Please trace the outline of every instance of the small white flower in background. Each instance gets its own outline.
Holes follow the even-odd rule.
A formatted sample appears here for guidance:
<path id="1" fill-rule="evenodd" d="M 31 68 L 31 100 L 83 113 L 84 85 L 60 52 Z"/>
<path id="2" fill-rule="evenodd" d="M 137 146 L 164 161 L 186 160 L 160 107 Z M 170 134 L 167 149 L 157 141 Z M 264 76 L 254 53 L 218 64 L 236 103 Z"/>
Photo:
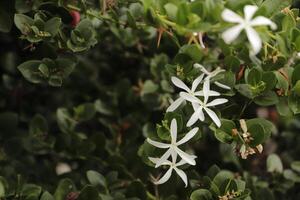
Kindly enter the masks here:
<path id="1" fill-rule="evenodd" d="M 187 133 L 181 140 L 177 141 L 177 122 L 174 118 L 171 122 L 170 131 L 171 139 L 171 143 L 169 144 L 159 142 L 151 140 L 152 139 L 147 138 L 147 142 L 154 146 L 158 148 L 165 149 L 169 149 L 157 160 L 155 168 L 156 167 L 158 167 L 168 160 L 168 159 L 171 155 L 172 159 L 172 160 L 176 160 L 178 154 L 186 163 L 193 165 L 197 164 L 196 163 L 195 160 L 196 156 L 192 155 L 190 155 L 186 153 L 177 147 L 189 141 L 198 132 L 199 128 L 194 128 Z"/>
<path id="2" fill-rule="evenodd" d="M 205 67 L 200 64 L 196 63 L 195 65 L 194 63 L 194 67 L 200 69 L 201 72 L 206 75 L 206 78 L 204 79 L 210 79 L 214 77 L 220 73 L 225 72 L 225 70 L 220 68 L 221 67 L 217 67 L 214 71 L 211 72 L 207 71 Z M 217 81 L 215 81 L 214 84 L 221 88 L 229 90 L 231 89 L 230 87 L 221 83 Z"/>
<path id="3" fill-rule="evenodd" d="M 220 128 L 221 124 L 220 120 L 214 111 L 209 108 L 214 106 L 223 104 L 227 102 L 228 102 L 228 100 L 224 98 L 219 98 L 215 99 L 208 103 L 209 98 L 210 84 L 209 79 L 206 79 L 204 83 L 203 88 L 204 100 L 202 101 L 196 97 L 191 95 L 187 93 L 181 92 L 180 95 L 182 98 L 192 103 L 195 112 L 193 113 L 191 117 L 187 123 L 188 128 L 189 127 L 196 123 L 197 120 L 203 121 L 205 120 L 205 116 L 203 110 L 208 114 L 215 124 Z"/>
<path id="4" fill-rule="evenodd" d="M 178 174 L 185 184 L 185 187 L 187 187 L 187 181 L 188 183 L 187 176 L 184 171 L 178 168 L 178 167 L 188 163 L 184 160 L 183 159 L 177 163 L 176 162 L 176 157 L 174 161 L 172 158 L 172 162 L 168 160 L 167 160 L 160 165 L 168 165 L 169 167 L 169 168 L 165 174 L 154 184 L 162 184 L 169 180 L 172 174 L 173 170 Z M 159 163 L 159 158 L 155 158 L 149 157 L 149 161 L 150 160 L 155 164 L 157 165 L 158 161 Z"/>
<path id="5" fill-rule="evenodd" d="M 253 17 L 258 8 L 257 6 L 253 5 L 246 5 L 244 8 L 244 18 L 243 18 L 231 10 L 227 9 L 225 9 L 222 13 L 222 17 L 224 21 L 232 23 L 236 23 L 238 24 L 234 26 L 225 31 L 222 35 L 222 37 L 227 44 L 229 44 L 235 40 L 238 37 L 242 30 L 245 30 L 247 36 L 250 43 L 252 47 L 250 54 L 255 55 L 259 53 L 261 49 L 262 45 L 262 41 L 259 35 L 253 27 L 256 26 L 269 25 L 274 31 L 277 27 L 277 25 L 269 19 L 265 17 L 261 16 L 258 16 L 253 19 Z"/>
<path id="6" fill-rule="evenodd" d="M 72 170 L 69 164 L 62 162 L 61 162 L 57 164 L 56 167 L 56 174 L 59 175 L 60 175 L 71 172 Z"/>

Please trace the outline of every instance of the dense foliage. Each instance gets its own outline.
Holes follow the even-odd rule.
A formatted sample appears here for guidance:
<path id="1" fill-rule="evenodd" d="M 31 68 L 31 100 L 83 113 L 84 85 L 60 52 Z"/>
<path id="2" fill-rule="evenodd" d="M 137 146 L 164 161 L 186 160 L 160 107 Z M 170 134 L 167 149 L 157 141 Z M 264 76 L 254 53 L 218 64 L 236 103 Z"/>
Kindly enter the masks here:
<path id="1" fill-rule="evenodd" d="M 199 200 L 217 200 L 242 199 L 251 200 L 300 199 L 300 138 L 297 134 L 300 130 L 300 67 L 300 21 L 299 14 L 300 2 L 289 0 L 82 0 L 1 0 L 0 5 L 0 73 L 0 199 L 15 200 L 148 200 L 180 200 L 184 199 Z"/>

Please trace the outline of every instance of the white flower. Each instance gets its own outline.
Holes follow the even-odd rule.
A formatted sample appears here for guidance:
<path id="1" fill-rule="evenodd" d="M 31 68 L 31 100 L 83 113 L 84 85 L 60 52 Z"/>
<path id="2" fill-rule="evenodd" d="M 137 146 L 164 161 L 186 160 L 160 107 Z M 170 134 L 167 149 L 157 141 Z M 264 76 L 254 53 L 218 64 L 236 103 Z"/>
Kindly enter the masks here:
<path id="1" fill-rule="evenodd" d="M 163 163 L 171 156 L 173 160 L 176 160 L 177 154 L 186 162 L 192 165 L 196 164 L 195 160 L 196 156 L 192 155 L 190 155 L 186 153 L 177 147 L 185 143 L 191 139 L 198 132 L 199 128 L 194 128 L 187 133 L 181 140 L 177 141 L 177 122 L 174 118 L 171 122 L 170 131 L 171 139 L 171 143 L 169 144 L 159 142 L 151 140 L 152 139 L 147 138 L 147 142 L 154 146 L 158 148 L 167 149 L 168 149 L 156 163 L 156 167 L 160 166 Z"/>
<path id="2" fill-rule="evenodd" d="M 183 92 L 180 93 L 180 96 L 186 100 L 191 102 L 193 106 L 195 112 L 192 115 L 187 124 L 188 127 L 192 126 L 197 120 L 204 121 L 205 119 L 204 113 L 203 110 L 207 111 L 206 112 L 217 126 L 220 128 L 221 124 L 220 120 L 214 111 L 209 108 L 218 105 L 226 103 L 228 100 L 224 98 L 219 98 L 212 101 L 208 103 L 210 87 L 210 84 L 209 79 L 205 80 L 203 87 L 204 99 L 203 101 L 202 101 L 196 97 L 193 96 Z"/>
<path id="3" fill-rule="evenodd" d="M 171 79 L 172 83 L 179 88 L 183 89 L 185 91 L 189 94 L 193 96 L 203 96 L 203 92 L 201 91 L 196 92 L 196 90 L 198 86 L 202 81 L 204 77 L 205 74 L 202 74 L 199 76 L 193 81 L 191 90 L 184 82 L 183 82 L 178 78 L 174 76 Z M 185 100 L 181 97 L 180 97 L 174 101 L 167 109 L 167 112 L 172 112 L 178 108 Z M 218 96 L 221 94 L 219 93 L 214 91 L 210 91 L 210 96 Z"/>
<path id="4" fill-rule="evenodd" d="M 220 68 L 221 67 L 217 67 L 214 71 L 210 72 L 205 69 L 205 67 L 197 63 L 195 64 L 194 65 L 195 68 L 199 68 L 201 72 L 203 72 L 206 76 L 205 80 L 206 79 L 210 79 L 214 77 L 220 73 L 225 72 L 225 70 Z M 221 88 L 229 90 L 231 89 L 230 87 L 221 83 L 217 81 L 215 81 L 214 84 Z"/>
<path id="5" fill-rule="evenodd" d="M 169 179 L 171 176 L 174 169 L 177 174 L 178 174 L 185 184 L 185 187 L 187 187 L 187 176 L 184 171 L 178 168 L 178 167 L 188 163 L 184 160 L 183 159 L 177 163 L 176 162 L 175 160 L 172 160 L 172 162 L 168 160 L 167 160 L 160 165 L 169 165 L 169 169 L 167 171 L 162 177 L 161 179 L 154 183 L 157 184 L 162 184 L 169 180 Z M 158 161 L 159 163 L 159 158 L 155 158 L 149 157 L 149 161 L 150 160 L 155 164 L 157 165 Z"/>
<path id="6" fill-rule="evenodd" d="M 256 17 L 252 19 L 254 15 L 258 8 L 257 6 L 253 5 L 246 5 L 244 8 L 244 18 L 243 18 L 231 10 L 227 9 L 225 9 L 222 13 L 222 18 L 227 22 L 236 23 L 238 24 L 234 26 L 225 31 L 222 35 L 222 37 L 227 44 L 231 43 L 232 42 L 236 39 L 243 29 L 245 30 L 247 36 L 250 43 L 252 47 L 251 53 L 249 54 L 253 54 L 256 55 L 260 51 L 262 46 L 262 42 L 260 37 L 258 33 L 255 31 L 254 26 L 269 25 L 273 30 L 277 28 L 276 24 L 269 19 L 265 17 L 261 16 Z"/>

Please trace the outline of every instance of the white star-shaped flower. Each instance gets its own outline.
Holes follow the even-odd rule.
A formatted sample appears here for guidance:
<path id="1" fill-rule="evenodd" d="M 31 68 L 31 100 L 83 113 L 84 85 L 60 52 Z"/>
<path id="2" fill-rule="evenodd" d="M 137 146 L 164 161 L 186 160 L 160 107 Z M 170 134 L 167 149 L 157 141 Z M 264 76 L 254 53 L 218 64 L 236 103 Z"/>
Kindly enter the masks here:
<path id="1" fill-rule="evenodd" d="M 214 71 L 211 72 L 207 71 L 205 67 L 200 64 L 196 63 L 194 65 L 195 68 L 199 68 L 202 73 L 206 75 L 205 79 L 210 79 L 210 80 L 214 77 L 220 73 L 225 72 L 225 70 L 220 68 L 221 67 L 217 67 Z M 217 81 L 215 81 L 214 84 L 221 88 L 229 90 L 231 89 L 230 87 L 221 83 Z M 212 96 L 211 94 L 210 96 Z"/>
<path id="2" fill-rule="evenodd" d="M 210 85 L 209 79 L 205 80 L 203 87 L 204 99 L 203 101 L 202 101 L 196 97 L 193 96 L 183 92 L 180 93 L 180 96 L 186 100 L 191 102 L 193 106 L 195 112 L 192 115 L 187 124 L 188 127 L 192 126 L 199 118 L 200 122 L 205 120 L 205 116 L 203 110 L 208 114 L 215 124 L 220 128 L 221 124 L 220 120 L 214 111 L 209 108 L 218 105 L 228 102 L 228 100 L 224 98 L 219 98 L 215 99 L 210 102 L 208 102 L 209 97 Z"/>
<path id="3" fill-rule="evenodd" d="M 255 55 L 259 53 L 261 49 L 262 45 L 262 41 L 259 35 L 253 27 L 256 26 L 269 25 L 274 31 L 277 27 L 277 25 L 269 19 L 265 17 L 261 16 L 258 16 L 253 19 L 252 19 L 254 15 L 258 8 L 257 6 L 253 5 L 246 5 L 244 8 L 244 18 L 243 18 L 231 10 L 227 9 L 225 9 L 222 13 L 222 17 L 224 21 L 232 23 L 236 23 L 238 24 L 234 26 L 225 31 L 222 35 L 222 37 L 227 44 L 229 44 L 235 40 L 238 37 L 242 30 L 245 30 L 247 36 L 250 43 L 252 47 L 251 54 Z"/>
<path id="4" fill-rule="evenodd" d="M 185 143 L 191 139 L 198 132 L 199 128 L 194 128 L 187 133 L 181 140 L 177 141 L 177 122 L 174 118 L 171 122 L 170 131 L 171 139 L 171 143 L 169 144 L 158 142 L 147 138 L 147 142 L 154 146 L 158 148 L 164 149 L 168 149 L 161 157 L 156 163 L 155 167 L 159 167 L 163 163 L 168 160 L 169 157 L 171 156 L 173 160 L 176 160 L 177 154 L 186 162 L 192 165 L 196 164 L 195 160 L 196 156 L 187 154 L 179 148 L 177 147 Z"/>
<path id="5" fill-rule="evenodd" d="M 197 91 L 196 93 L 196 90 L 198 86 L 202 81 L 204 77 L 205 74 L 204 73 L 199 76 L 193 81 L 191 89 L 182 81 L 178 78 L 174 76 L 171 79 L 172 83 L 177 87 L 184 90 L 187 93 L 193 96 L 203 96 L 203 92 L 201 91 Z M 167 112 L 172 112 L 178 108 L 185 100 L 181 97 L 179 97 L 167 108 Z M 214 91 L 210 91 L 209 95 L 212 96 L 218 96 L 221 94 L 219 93 Z"/>
<path id="6" fill-rule="evenodd" d="M 173 170 L 178 174 L 185 184 L 185 187 L 187 187 L 187 176 L 184 171 L 178 168 L 178 167 L 188 163 L 184 160 L 183 159 L 177 163 L 173 160 L 172 162 L 168 160 L 164 161 L 161 165 L 168 165 L 169 167 L 169 168 L 165 174 L 156 182 L 154 183 L 157 184 L 162 184 L 169 180 L 172 174 Z M 156 166 L 160 159 L 159 158 L 155 158 L 149 157 L 149 161 L 150 159 Z"/>

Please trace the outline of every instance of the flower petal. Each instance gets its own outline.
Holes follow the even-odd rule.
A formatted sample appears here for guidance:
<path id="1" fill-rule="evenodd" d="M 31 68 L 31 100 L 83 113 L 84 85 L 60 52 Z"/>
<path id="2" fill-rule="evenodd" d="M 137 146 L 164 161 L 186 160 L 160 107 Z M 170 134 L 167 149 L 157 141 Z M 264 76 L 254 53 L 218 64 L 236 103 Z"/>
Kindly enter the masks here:
<path id="1" fill-rule="evenodd" d="M 226 31 L 222 33 L 222 37 L 225 42 L 225 43 L 229 44 L 233 42 L 239 35 L 243 29 L 244 27 L 244 26 L 240 24 L 235 26 L 234 26 L 226 30 Z"/>
<path id="2" fill-rule="evenodd" d="M 265 17 L 261 16 L 259 16 L 255 18 L 250 22 L 251 26 L 255 26 L 268 25 L 274 30 L 277 29 L 277 25 L 269 19 Z"/>
<path id="3" fill-rule="evenodd" d="M 258 34 L 252 27 L 246 27 L 246 33 L 249 41 L 252 47 L 252 50 L 255 55 L 259 53 L 261 49 L 262 45 L 262 42 L 259 35 Z"/>
<path id="4" fill-rule="evenodd" d="M 183 165 L 188 164 L 185 160 L 181 159 L 178 163 L 175 164 L 176 167 L 182 166 Z M 196 159 L 198 157 L 194 155 L 190 155 L 192 159 Z"/>
<path id="5" fill-rule="evenodd" d="M 187 176 L 183 170 L 179 169 L 176 167 L 174 167 L 174 169 L 176 172 L 178 174 L 185 184 L 185 187 L 187 187 L 188 182 L 187 184 L 188 179 L 187 181 Z"/>
<path id="6" fill-rule="evenodd" d="M 230 87 L 221 83 L 217 81 L 213 82 L 216 83 L 214 84 L 221 88 L 229 90 L 232 89 Z M 210 96 L 212 96 L 211 94 Z"/>
<path id="7" fill-rule="evenodd" d="M 206 70 L 206 69 L 203 65 L 196 63 L 194 65 L 195 68 L 199 68 L 201 72 L 202 71 L 204 74 L 209 75 L 210 73 L 210 72 Z"/>
<path id="8" fill-rule="evenodd" d="M 220 119 L 218 117 L 215 112 L 208 108 L 204 108 L 207 113 L 213 121 L 219 128 L 221 125 Z"/>
<path id="9" fill-rule="evenodd" d="M 228 100 L 223 98 L 218 98 L 220 99 L 215 99 L 209 103 L 206 104 L 207 107 L 214 106 L 226 103 L 227 101 L 228 103 Z"/>
<path id="10" fill-rule="evenodd" d="M 243 18 L 231 10 L 226 8 L 226 10 L 225 8 L 221 15 L 224 21 L 234 23 L 241 23 L 245 20 Z"/>
<path id="11" fill-rule="evenodd" d="M 159 161 L 159 158 L 149 157 L 148 158 L 149 160 L 155 164 Z M 167 161 L 161 164 L 162 165 L 171 165 L 172 163 L 170 161 L 166 160 Z"/>
<path id="12" fill-rule="evenodd" d="M 202 109 L 202 107 L 199 107 L 192 115 L 187 123 L 187 125 L 185 126 L 189 127 L 195 124 L 198 119 L 200 119 L 200 115 L 203 114 Z"/>
<path id="13" fill-rule="evenodd" d="M 175 118 L 173 119 L 172 119 L 170 127 L 170 130 L 172 143 L 175 143 L 177 140 L 177 122 Z"/>
<path id="14" fill-rule="evenodd" d="M 173 102 L 171 104 L 167 109 L 166 112 L 173 112 L 175 110 L 181 105 L 184 100 L 184 99 L 180 97 L 178 98 Z"/>
<path id="15" fill-rule="evenodd" d="M 254 5 L 246 5 L 244 8 L 244 16 L 246 21 L 250 21 L 255 13 L 257 11 L 258 7 Z"/>
<path id="16" fill-rule="evenodd" d="M 180 88 L 188 92 L 190 92 L 190 90 L 183 81 L 182 81 L 178 78 L 174 76 L 171 78 L 172 83 L 179 88 Z"/>
<path id="17" fill-rule="evenodd" d="M 196 128 L 194 128 L 187 133 L 182 139 L 177 142 L 177 144 L 178 146 L 185 143 L 195 136 L 196 132 L 197 133 L 199 129 L 197 126 Z"/>
<path id="18" fill-rule="evenodd" d="M 200 101 L 198 98 L 188 93 L 184 92 L 180 92 L 180 96 L 184 99 L 190 102 L 195 103 L 199 103 Z"/>
<path id="19" fill-rule="evenodd" d="M 208 100 L 209 96 L 210 86 L 210 79 L 206 79 L 204 82 L 203 87 L 204 102 L 204 104 L 206 104 Z"/>
<path id="20" fill-rule="evenodd" d="M 162 184 L 168 181 L 170 178 L 172 174 L 173 168 L 172 170 L 171 166 L 161 179 L 154 183 L 157 184 Z"/>
<path id="21" fill-rule="evenodd" d="M 210 90 L 209 92 L 209 96 L 219 96 L 222 95 L 218 92 Z M 203 91 L 198 91 L 194 93 L 196 97 L 197 96 L 204 96 L 204 95 Z"/>
<path id="22" fill-rule="evenodd" d="M 152 140 L 149 138 L 147 138 L 147 142 L 152 145 L 158 148 L 163 148 L 163 149 L 171 147 L 170 146 L 170 144 L 163 143 Z"/>
<path id="23" fill-rule="evenodd" d="M 194 92 L 196 91 L 194 90 L 196 90 L 198 86 L 201 82 L 203 80 L 204 74 L 202 74 L 196 78 L 193 82 L 192 84 L 192 88 L 191 91 Z"/>
<path id="24" fill-rule="evenodd" d="M 156 163 L 155 168 L 156 168 L 162 165 L 169 160 L 166 160 L 169 158 L 172 152 L 172 149 L 171 148 L 167 150 L 162 156 L 163 157 L 160 157 L 158 161 Z"/>
<path id="25" fill-rule="evenodd" d="M 192 165 L 196 165 L 195 158 L 195 157 L 186 153 L 177 147 L 175 147 L 175 151 L 177 152 L 179 156 L 189 164 Z"/>

